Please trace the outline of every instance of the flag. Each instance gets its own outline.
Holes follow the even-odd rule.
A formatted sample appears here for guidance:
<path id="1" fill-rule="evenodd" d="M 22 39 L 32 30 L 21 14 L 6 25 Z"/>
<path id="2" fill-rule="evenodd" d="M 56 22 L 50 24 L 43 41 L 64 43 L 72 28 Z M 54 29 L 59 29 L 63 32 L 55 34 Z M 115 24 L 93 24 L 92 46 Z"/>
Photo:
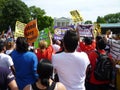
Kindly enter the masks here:
<path id="1" fill-rule="evenodd" d="M 6 34 L 6 38 L 8 38 L 12 33 L 10 25 L 9 28 Z"/>

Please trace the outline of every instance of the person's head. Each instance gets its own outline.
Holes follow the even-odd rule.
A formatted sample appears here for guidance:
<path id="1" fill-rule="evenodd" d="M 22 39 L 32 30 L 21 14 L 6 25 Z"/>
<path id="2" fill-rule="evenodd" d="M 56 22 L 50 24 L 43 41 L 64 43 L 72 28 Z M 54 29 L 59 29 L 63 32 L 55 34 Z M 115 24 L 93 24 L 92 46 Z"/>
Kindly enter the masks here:
<path id="1" fill-rule="evenodd" d="M 115 38 L 116 40 L 120 40 L 120 33 L 116 34 Z"/>
<path id="2" fill-rule="evenodd" d="M 27 38 L 23 37 L 18 37 L 16 41 L 16 50 L 19 52 L 24 52 L 28 51 L 28 47 Z"/>
<path id="3" fill-rule="evenodd" d="M 84 41 L 86 45 L 91 45 L 93 41 L 91 37 L 84 37 Z"/>
<path id="4" fill-rule="evenodd" d="M 101 38 L 102 40 L 102 36 L 101 35 L 97 35 L 99 36 L 96 36 L 96 42 L 100 40 Z"/>
<path id="5" fill-rule="evenodd" d="M 1 53 L 4 49 L 5 51 L 5 45 L 4 41 L 0 40 L 0 51 Z"/>
<path id="6" fill-rule="evenodd" d="M 111 30 L 107 30 L 106 33 L 106 35 L 110 35 L 112 31 Z"/>
<path id="7" fill-rule="evenodd" d="M 12 41 L 7 41 L 6 44 L 6 50 L 14 49 L 15 45 L 16 44 Z"/>
<path id="8" fill-rule="evenodd" d="M 45 40 L 41 40 L 39 43 L 39 48 L 42 49 L 46 49 L 48 45 L 48 44 Z"/>
<path id="9" fill-rule="evenodd" d="M 66 31 L 64 36 L 63 39 L 63 43 L 65 51 L 70 52 L 74 52 L 77 47 L 79 41 L 79 37 L 78 33 L 74 30 L 73 30 L 69 29 L 71 30 Z"/>
<path id="10" fill-rule="evenodd" d="M 47 86 L 49 85 L 49 78 L 52 77 L 53 71 L 53 66 L 51 62 L 47 59 L 43 59 L 39 61 L 37 67 L 37 72 L 41 81 L 41 84 Z"/>
<path id="11" fill-rule="evenodd" d="M 100 39 L 97 43 L 97 46 L 99 50 L 105 49 L 106 45 L 106 43 L 104 39 Z"/>

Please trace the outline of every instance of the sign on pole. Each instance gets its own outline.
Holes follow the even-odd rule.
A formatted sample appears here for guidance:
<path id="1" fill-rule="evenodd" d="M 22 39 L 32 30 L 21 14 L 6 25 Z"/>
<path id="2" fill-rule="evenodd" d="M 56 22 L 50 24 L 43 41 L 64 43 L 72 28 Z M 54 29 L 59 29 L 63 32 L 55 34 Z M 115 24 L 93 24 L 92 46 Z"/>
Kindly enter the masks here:
<path id="1" fill-rule="evenodd" d="M 24 35 L 27 39 L 27 42 L 30 43 L 34 43 L 36 40 L 38 36 L 39 32 L 37 26 L 37 20 L 33 20 L 29 22 L 26 26 L 24 30 Z"/>
<path id="2" fill-rule="evenodd" d="M 17 37 L 24 37 L 24 29 L 26 25 L 26 24 L 19 21 L 16 21 L 15 30 L 14 36 L 16 40 Z"/>
<path id="3" fill-rule="evenodd" d="M 77 28 L 76 28 L 78 31 L 80 36 L 83 37 L 93 37 L 94 25 L 90 24 L 78 24 Z"/>
<path id="4" fill-rule="evenodd" d="M 83 19 L 79 12 L 76 10 L 72 10 L 74 11 L 70 11 L 71 17 L 72 15 L 72 19 L 76 24 L 76 22 L 80 22 L 84 20 Z"/>
<path id="5" fill-rule="evenodd" d="M 48 36 L 49 30 L 50 29 L 46 28 L 45 29 L 40 31 L 39 34 L 38 38 L 37 39 L 34 43 L 34 47 L 37 48 L 38 48 L 38 44 L 40 40 L 44 40 L 47 41 L 47 42 L 49 46 L 50 40 Z"/>

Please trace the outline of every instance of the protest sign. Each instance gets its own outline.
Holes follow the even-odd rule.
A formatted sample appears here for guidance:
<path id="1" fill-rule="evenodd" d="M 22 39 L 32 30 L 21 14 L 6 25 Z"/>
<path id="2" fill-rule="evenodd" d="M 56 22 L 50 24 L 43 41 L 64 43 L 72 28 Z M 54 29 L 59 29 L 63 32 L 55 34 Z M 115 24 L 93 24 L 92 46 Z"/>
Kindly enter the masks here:
<path id="1" fill-rule="evenodd" d="M 16 39 L 18 37 L 24 37 L 24 29 L 26 25 L 26 24 L 19 21 L 16 21 L 15 29 L 14 38 Z"/>
<path id="2" fill-rule="evenodd" d="M 59 40 L 63 39 L 63 37 L 66 31 L 70 29 L 73 29 L 75 27 L 73 26 L 68 26 L 66 27 L 55 27 L 54 30 L 54 38 L 55 40 Z"/>
<path id="3" fill-rule="evenodd" d="M 78 24 L 76 28 L 78 31 L 81 37 L 93 37 L 94 25 L 90 24 Z"/>
<path id="4" fill-rule="evenodd" d="M 34 43 L 36 40 L 38 36 L 39 32 L 38 31 L 37 24 L 37 20 L 33 20 L 29 22 L 26 26 L 24 30 L 24 35 L 27 39 L 27 42 L 30 43 Z"/>
<path id="5" fill-rule="evenodd" d="M 75 22 L 79 22 L 83 21 L 83 19 L 79 12 L 77 11 L 79 10 L 72 10 L 74 11 L 70 11 L 71 17 L 72 15 L 72 20 Z"/>
<path id="6" fill-rule="evenodd" d="M 34 43 L 34 47 L 37 48 L 38 48 L 38 44 L 40 40 L 44 40 L 47 41 L 47 42 L 49 46 L 50 41 L 48 35 L 49 30 L 50 29 L 46 28 L 45 29 L 40 31 L 39 34 L 38 38 L 37 39 Z"/>

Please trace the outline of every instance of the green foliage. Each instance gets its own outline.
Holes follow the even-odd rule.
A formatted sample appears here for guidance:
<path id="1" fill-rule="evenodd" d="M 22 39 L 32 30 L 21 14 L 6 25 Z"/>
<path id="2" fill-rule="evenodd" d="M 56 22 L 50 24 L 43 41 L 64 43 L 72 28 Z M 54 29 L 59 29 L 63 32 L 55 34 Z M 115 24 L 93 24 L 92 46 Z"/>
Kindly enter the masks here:
<path id="1" fill-rule="evenodd" d="M 45 11 L 41 9 L 34 6 L 30 6 L 32 7 L 29 7 L 31 17 L 31 21 L 33 19 L 37 19 L 38 24 L 38 28 L 40 31 L 44 29 L 44 28 L 48 28 L 52 26 L 53 26 L 53 19 L 49 16 L 45 16 Z"/>
<path id="2" fill-rule="evenodd" d="M 120 12 L 113 14 L 108 14 L 103 17 L 98 16 L 97 21 L 97 23 L 119 23 L 120 21 Z"/>
<path id="3" fill-rule="evenodd" d="M 92 21 L 88 20 L 84 22 L 86 23 L 84 24 L 92 24 Z"/>
<path id="4" fill-rule="evenodd" d="M 31 16 L 31 20 L 34 19 L 38 19 L 36 18 L 41 17 L 45 15 L 45 11 L 40 8 L 34 7 L 36 6 L 33 6 L 29 7 L 30 14 Z"/>
<path id="5" fill-rule="evenodd" d="M 104 20 L 105 19 L 107 23 L 116 23 L 120 22 L 120 13 L 116 13 L 114 14 L 109 14 L 104 16 Z"/>
<path id="6" fill-rule="evenodd" d="M 97 23 L 106 23 L 105 19 L 102 17 L 98 16 L 97 21 Z"/>
<path id="7" fill-rule="evenodd" d="M 3 7 L 2 9 L 1 7 L 2 14 L 1 12 L 0 20 L 1 18 L 0 23 L 1 30 L 7 30 L 9 25 L 13 28 L 11 29 L 14 30 L 15 24 L 17 20 L 22 22 L 27 23 L 28 22 L 30 17 L 29 10 L 26 4 L 20 0 L 6 0 L 6 2 L 4 2 Z"/>
<path id="8" fill-rule="evenodd" d="M 47 16 L 42 16 L 44 17 L 38 17 L 38 24 L 39 30 L 43 30 L 45 28 L 50 28 L 48 27 L 53 26 L 53 19 L 51 17 Z"/>
<path id="9" fill-rule="evenodd" d="M 0 28 L 1 26 L 0 31 L 2 32 L 3 30 L 7 31 L 9 26 L 10 25 L 13 31 L 14 29 L 15 31 L 15 24 L 17 20 L 24 23 L 27 23 L 32 20 L 37 19 L 38 23 L 38 28 L 39 30 L 43 30 L 45 28 L 49 28 L 53 33 L 53 19 L 51 17 L 47 16 L 44 15 L 46 14 L 45 11 L 40 8 L 33 6 L 32 6 L 28 8 L 28 7 L 25 3 L 20 0 L 0 0 Z"/>

